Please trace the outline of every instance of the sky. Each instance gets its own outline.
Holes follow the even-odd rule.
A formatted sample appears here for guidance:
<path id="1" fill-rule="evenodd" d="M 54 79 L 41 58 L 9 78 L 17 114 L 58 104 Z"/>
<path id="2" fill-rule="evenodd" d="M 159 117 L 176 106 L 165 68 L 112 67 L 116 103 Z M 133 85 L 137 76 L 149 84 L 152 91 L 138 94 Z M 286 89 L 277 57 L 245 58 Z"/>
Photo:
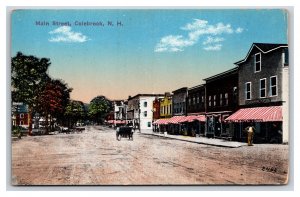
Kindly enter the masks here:
<path id="1" fill-rule="evenodd" d="M 182 87 L 192 87 L 204 83 L 203 79 L 235 67 L 234 63 L 244 58 L 254 42 L 288 44 L 287 27 L 288 14 L 283 10 L 266 10 L 252 9 L 222 10 L 212 9 L 208 10 L 152 9 L 129 10 L 123 9 L 115 10 L 109 9 L 103 10 L 15 10 L 11 16 L 11 57 L 15 56 L 18 50 L 27 55 L 50 58 L 51 64 L 49 68 L 49 73 L 52 78 L 64 80 L 72 88 L 71 99 L 78 100 L 88 103 L 96 96 L 103 95 L 110 99 L 127 99 L 129 95 L 133 96 L 140 93 L 162 94 L 166 92 L 171 92 Z"/>

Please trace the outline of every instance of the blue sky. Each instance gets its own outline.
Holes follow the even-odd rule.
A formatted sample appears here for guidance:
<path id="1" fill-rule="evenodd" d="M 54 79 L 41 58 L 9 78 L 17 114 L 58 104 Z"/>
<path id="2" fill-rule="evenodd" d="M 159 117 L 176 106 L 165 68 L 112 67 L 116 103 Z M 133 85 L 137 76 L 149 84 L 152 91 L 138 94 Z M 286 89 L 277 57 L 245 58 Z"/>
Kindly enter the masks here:
<path id="1" fill-rule="evenodd" d="M 104 95 L 111 99 L 125 99 L 139 93 L 162 93 L 175 90 L 182 87 L 191 87 L 203 83 L 202 79 L 234 67 L 233 63 L 244 58 L 253 42 L 274 43 L 287 43 L 287 13 L 281 10 L 158 10 L 145 10 L 19 10 L 12 13 L 12 44 L 11 51 L 13 57 L 18 51 L 39 57 L 49 57 L 52 63 L 49 69 L 50 75 L 54 78 L 59 78 L 64 80 L 74 89 L 71 95 L 73 99 L 89 102 L 92 98 L 98 95 Z M 102 22 L 104 26 L 82 26 L 74 25 L 76 21 Z M 69 22 L 72 26 L 61 26 L 53 25 L 52 21 Z M 37 21 L 50 23 L 47 26 L 35 25 Z M 115 26 L 107 25 L 110 20 Z M 123 26 L 117 26 L 117 22 L 121 22 Z"/>

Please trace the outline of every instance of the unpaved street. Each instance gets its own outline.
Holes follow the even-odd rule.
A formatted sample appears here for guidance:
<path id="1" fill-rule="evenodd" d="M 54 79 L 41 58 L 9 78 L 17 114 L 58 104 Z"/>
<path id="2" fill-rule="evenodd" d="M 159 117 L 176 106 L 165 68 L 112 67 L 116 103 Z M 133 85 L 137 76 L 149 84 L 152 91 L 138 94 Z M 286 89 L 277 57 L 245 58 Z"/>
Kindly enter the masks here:
<path id="1" fill-rule="evenodd" d="M 20 140 L 12 140 L 12 184 L 17 185 L 130 185 L 191 184 L 283 184 L 287 182 L 288 170 L 288 145 L 273 145 L 269 144 L 255 145 L 251 147 L 245 146 L 238 148 L 225 148 L 203 145 L 158 137 L 156 136 L 134 133 L 134 141 L 122 138 L 121 142 L 116 140 L 115 131 L 109 128 L 99 127 L 87 127 L 83 133 L 63 134 L 25 137 Z"/>

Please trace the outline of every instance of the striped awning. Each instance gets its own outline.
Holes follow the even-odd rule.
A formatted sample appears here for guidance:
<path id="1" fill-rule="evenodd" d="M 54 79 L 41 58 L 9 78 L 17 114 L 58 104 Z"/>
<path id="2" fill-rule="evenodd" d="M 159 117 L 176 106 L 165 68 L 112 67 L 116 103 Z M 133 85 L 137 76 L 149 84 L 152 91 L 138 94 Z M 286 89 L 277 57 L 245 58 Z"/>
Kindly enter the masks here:
<path id="1" fill-rule="evenodd" d="M 125 124 L 128 122 L 125 120 L 108 120 L 107 122 L 111 124 Z"/>
<path id="2" fill-rule="evenodd" d="M 250 121 L 259 122 L 265 122 L 282 121 L 282 110 L 281 106 L 272 106 L 268 107 L 261 107 L 247 108 L 241 109 L 236 112 L 227 118 L 226 117 L 225 121 L 232 122 L 252 122 Z"/>
<path id="3" fill-rule="evenodd" d="M 194 120 L 197 120 L 201 122 L 205 122 L 206 120 L 206 119 L 205 115 L 198 115 L 194 117 Z"/>
<path id="4" fill-rule="evenodd" d="M 164 124 L 168 124 L 168 120 L 170 119 L 159 119 L 155 121 L 152 123 L 158 125 Z"/>
<path id="5" fill-rule="evenodd" d="M 172 124 L 177 124 L 183 119 L 185 119 L 185 116 L 172 116 L 174 117 L 170 118 L 168 122 Z"/>

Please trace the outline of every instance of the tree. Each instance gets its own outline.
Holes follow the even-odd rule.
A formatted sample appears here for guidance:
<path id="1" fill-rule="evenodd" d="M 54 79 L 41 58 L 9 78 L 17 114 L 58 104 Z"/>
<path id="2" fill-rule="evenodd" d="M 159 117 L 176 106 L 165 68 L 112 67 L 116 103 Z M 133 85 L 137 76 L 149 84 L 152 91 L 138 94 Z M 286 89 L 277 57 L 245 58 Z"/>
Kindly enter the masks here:
<path id="1" fill-rule="evenodd" d="M 53 118 L 59 119 L 63 118 L 64 113 L 65 113 L 70 97 L 70 93 L 72 89 L 68 87 L 68 85 L 61 80 L 54 80 L 50 79 L 46 84 L 40 95 L 39 94 L 36 110 L 37 112 L 45 117 L 46 124 L 46 132 L 47 134 L 49 130 L 48 127 L 48 120 L 50 117 L 50 125 L 53 126 Z"/>
<path id="2" fill-rule="evenodd" d="M 68 104 L 66 108 L 65 115 L 68 120 L 68 127 L 73 127 L 76 122 L 81 121 L 86 118 L 86 110 L 83 102 L 79 101 L 71 100 Z"/>
<path id="3" fill-rule="evenodd" d="M 38 96 L 41 92 L 41 90 L 44 86 L 44 84 L 48 81 L 49 77 L 47 74 L 48 67 L 51 65 L 50 59 L 44 58 L 38 58 L 32 55 L 28 56 L 24 55 L 19 51 L 16 56 L 11 58 L 11 74 L 12 96 L 12 102 L 22 102 L 28 105 L 28 111 L 29 127 L 28 131 L 31 136 L 32 130 L 32 120 L 33 110 L 37 102 Z"/>
<path id="4" fill-rule="evenodd" d="M 98 96 L 94 98 L 93 98 L 90 103 L 88 110 L 88 115 L 97 123 L 103 123 L 103 120 L 106 115 L 111 111 L 112 107 L 112 102 L 109 100 L 104 96 Z"/>

